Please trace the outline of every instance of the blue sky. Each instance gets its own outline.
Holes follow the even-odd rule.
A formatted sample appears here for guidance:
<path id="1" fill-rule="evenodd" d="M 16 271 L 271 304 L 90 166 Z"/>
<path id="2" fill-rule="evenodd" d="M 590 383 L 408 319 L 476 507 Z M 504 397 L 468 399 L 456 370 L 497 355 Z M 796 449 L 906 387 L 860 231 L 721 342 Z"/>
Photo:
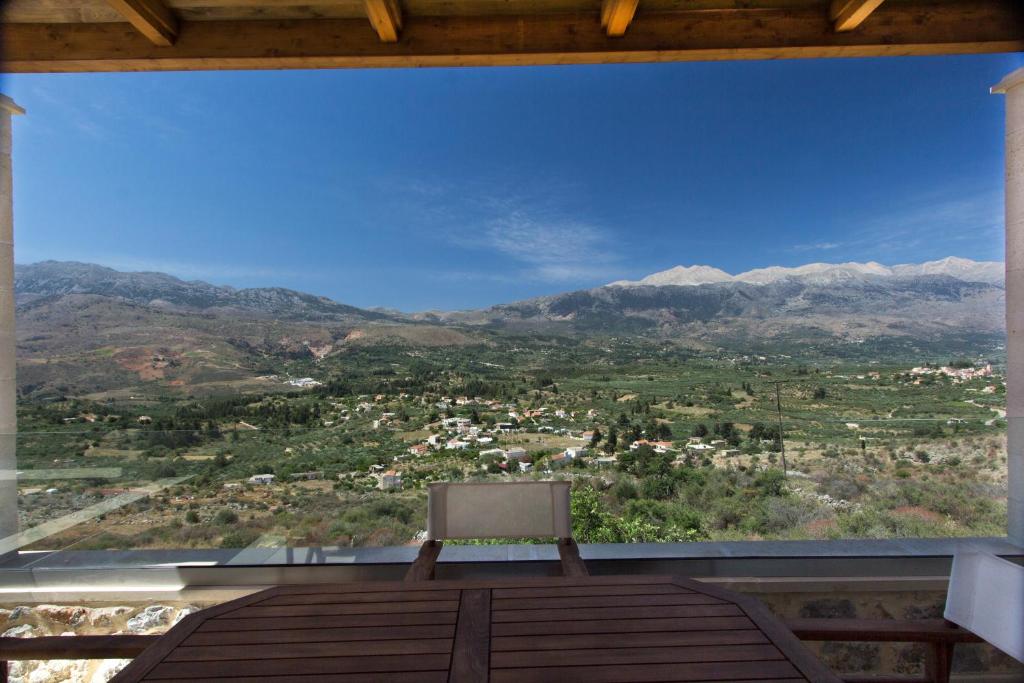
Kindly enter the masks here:
<path id="1" fill-rule="evenodd" d="M 711 264 L 733 273 L 761 266 L 845 261 L 918 262 L 953 255 L 979 259 L 1002 259 L 1003 101 L 987 88 L 1024 62 L 1020 55 L 898 59 L 696 63 L 527 68 L 6 76 L 0 87 L 29 111 L 15 123 L 16 260 L 21 264 L 47 259 L 91 261 L 126 270 L 156 270 L 233 286 L 284 286 L 329 296 L 345 303 L 415 310 L 475 307 L 633 278 L 680 264 Z"/>

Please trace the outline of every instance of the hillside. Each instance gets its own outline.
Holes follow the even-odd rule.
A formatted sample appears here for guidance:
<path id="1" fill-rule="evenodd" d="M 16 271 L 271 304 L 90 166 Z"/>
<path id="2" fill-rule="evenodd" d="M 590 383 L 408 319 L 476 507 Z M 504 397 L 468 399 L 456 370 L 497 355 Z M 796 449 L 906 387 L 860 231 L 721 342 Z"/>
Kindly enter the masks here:
<path id="1" fill-rule="evenodd" d="M 929 339 L 966 332 L 999 335 L 1005 330 L 1002 264 L 948 259 L 938 262 L 887 267 L 876 264 L 813 264 L 797 268 L 766 268 L 734 276 L 709 266 L 678 267 L 632 282 L 622 281 L 598 288 L 555 295 L 444 316 L 449 321 L 503 328 L 564 329 L 576 332 L 633 333 L 680 336 L 717 343 L 767 337 L 784 337 L 799 341 L 832 338 L 850 341 L 889 336 Z"/>
<path id="2" fill-rule="evenodd" d="M 310 294 L 279 288 L 236 289 L 154 273 L 125 273 L 92 264 L 48 262 L 16 267 L 19 385 L 24 396 L 103 394 L 112 391 L 151 394 L 283 389 L 286 372 L 311 372 L 314 365 L 330 358 L 336 367 L 344 350 L 385 346 L 454 347 L 507 342 L 519 344 L 537 334 L 558 334 L 570 340 L 598 336 L 633 336 L 698 348 L 746 351 L 766 343 L 796 351 L 808 343 L 823 347 L 892 338 L 924 342 L 970 353 L 975 339 L 997 340 L 1004 332 L 1004 293 L 998 264 L 949 259 L 934 263 L 888 267 L 873 264 L 812 264 L 795 269 L 767 268 L 735 276 L 707 266 L 672 269 L 640 280 L 537 298 L 473 311 L 430 313 L 409 316 L 393 311 L 360 309 Z"/>
<path id="3" fill-rule="evenodd" d="M 262 288 L 240 289 L 213 285 L 200 281 L 185 281 L 163 273 L 147 272 L 120 272 L 100 265 L 72 262 L 48 261 L 29 265 L 15 265 L 15 288 L 19 307 L 38 301 L 73 295 L 95 295 L 112 298 L 128 303 L 175 311 L 233 314 L 291 320 L 326 320 L 352 322 L 391 319 L 390 315 L 338 303 L 327 298 L 282 288 Z"/>
<path id="4" fill-rule="evenodd" d="M 403 320 L 393 314 L 356 308 L 321 297 L 282 288 L 234 289 L 196 281 L 187 282 L 162 273 L 124 273 L 94 264 L 48 262 L 16 267 L 18 382 L 22 396 L 138 394 L 213 393 L 286 388 L 286 377 L 268 378 L 288 370 L 291 364 L 314 363 L 341 348 L 374 344 L 457 346 L 478 341 L 456 330 Z"/>

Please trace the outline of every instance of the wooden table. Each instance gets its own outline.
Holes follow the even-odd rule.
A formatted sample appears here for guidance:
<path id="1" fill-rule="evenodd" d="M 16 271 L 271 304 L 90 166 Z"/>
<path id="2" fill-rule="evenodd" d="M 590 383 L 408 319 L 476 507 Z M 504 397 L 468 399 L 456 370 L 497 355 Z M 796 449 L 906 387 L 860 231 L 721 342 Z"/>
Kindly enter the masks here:
<path id="1" fill-rule="evenodd" d="M 315 680 L 346 681 L 491 681 L 498 683 L 545 681 L 598 683 L 616 681 L 839 682 L 759 601 L 697 581 L 672 576 L 610 576 L 278 586 L 189 616 L 126 667 L 113 681 L 236 681 L 240 683 L 310 683 Z"/>

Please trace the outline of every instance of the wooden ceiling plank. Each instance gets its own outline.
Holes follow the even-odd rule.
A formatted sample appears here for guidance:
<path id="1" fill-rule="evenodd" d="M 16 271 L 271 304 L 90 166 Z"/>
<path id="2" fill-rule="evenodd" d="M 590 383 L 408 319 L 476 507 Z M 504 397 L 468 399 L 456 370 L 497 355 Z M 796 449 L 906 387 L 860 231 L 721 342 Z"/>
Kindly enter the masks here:
<path id="1" fill-rule="evenodd" d="M 402 25 L 402 15 L 396 0 L 364 0 L 367 16 L 382 42 L 389 43 L 394 43 L 398 41 Z"/>
<path id="2" fill-rule="evenodd" d="M 109 4 L 150 41 L 155 45 L 169 47 L 174 44 L 178 33 L 178 24 L 177 20 L 169 8 L 160 0 L 106 0 Z"/>
<path id="3" fill-rule="evenodd" d="M 200 21 L 183 23 L 174 47 L 156 47 L 125 23 L 59 24 L 0 24 L 0 72 L 78 72 L 179 70 L 518 65 L 833 57 L 851 57 L 986 53 L 1024 50 L 1024 5 L 1016 0 L 909 0 L 882 4 L 874 19 L 852 32 L 836 33 L 819 6 L 802 9 L 745 11 L 729 10 L 637 14 L 626 35 L 611 42 L 592 13 L 529 16 L 405 18 L 400 43 L 384 43 L 366 27 L 366 18 L 298 20 Z"/>
<path id="4" fill-rule="evenodd" d="M 882 4 L 883 0 L 833 0 L 830 9 L 830 19 L 834 22 L 835 32 L 842 32 L 854 30 L 859 26 Z"/>
<path id="5" fill-rule="evenodd" d="M 601 24 L 609 37 L 616 37 L 623 36 L 633 19 L 639 0 L 603 0 L 601 14 Z"/>

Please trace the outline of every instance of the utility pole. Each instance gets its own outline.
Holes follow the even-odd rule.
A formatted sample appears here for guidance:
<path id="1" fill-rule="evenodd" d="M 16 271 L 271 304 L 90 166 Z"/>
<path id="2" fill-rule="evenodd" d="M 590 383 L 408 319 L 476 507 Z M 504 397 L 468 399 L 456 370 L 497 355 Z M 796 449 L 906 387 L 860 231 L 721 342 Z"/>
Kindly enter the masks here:
<path id="1" fill-rule="evenodd" d="M 778 428 L 781 451 L 781 460 L 784 473 L 784 477 L 788 479 L 788 471 L 786 462 L 782 416 L 781 407 L 780 381 L 774 381 L 775 388 L 778 420 Z"/>

